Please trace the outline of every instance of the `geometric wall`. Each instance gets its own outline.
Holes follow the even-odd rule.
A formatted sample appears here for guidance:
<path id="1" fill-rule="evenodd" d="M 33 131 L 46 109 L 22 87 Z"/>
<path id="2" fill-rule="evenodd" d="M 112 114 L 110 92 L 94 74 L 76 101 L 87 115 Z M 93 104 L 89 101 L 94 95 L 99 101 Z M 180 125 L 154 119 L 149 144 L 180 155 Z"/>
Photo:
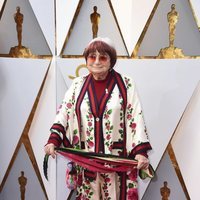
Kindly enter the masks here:
<path id="1" fill-rule="evenodd" d="M 0 199 L 19 199 L 21 194 L 18 180 L 22 170 L 27 179 L 25 195 L 26 199 L 39 199 L 62 200 L 70 198 L 70 193 L 65 184 L 65 176 L 66 160 L 59 155 L 55 160 L 49 159 L 49 182 L 44 177 L 42 167 L 44 152 L 43 148 L 49 136 L 49 129 L 54 119 L 57 108 L 74 77 L 88 73 L 84 67 L 85 61 L 82 55 L 83 50 L 92 37 L 92 32 L 90 18 L 94 5 L 98 8 L 97 12 L 101 14 L 98 35 L 104 37 L 110 37 L 113 41 L 117 50 L 118 58 L 115 69 L 121 73 L 126 74 L 134 78 L 141 101 L 148 132 L 153 149 L 149 155 L 151 163 L 156 171 L 156 178 L 146 181 L 139 180 L 139 193 L 140 199 L 151 200 L 161 199 L 160 189 L 166 180 L 170 189 L 170 199 L 198 199 L 200 192 L 198 188 L 198 179 L 194 172 L 198 170 L 195 166 L 199 166 L 198 155 L 200 149 L 198 143 L 199 128 L 198 121 L 200 114 L 199 100 L 200 96 L 200 36 L 199 27 L 200 5 L 197 0 L 142 0 L 138 1 L 134 0 L 75 0 L 71 1 L 51 0 L 1 0 L 0 5 L 0 122 Z M 175 46 L 182 49 L 185 55 L 185 59 L 156 59 L 160 49 L 169 46 L 169 35 L 167 14 L 171 9 L 171 4 L 175 4 L 180 17 L 176 26 Z M 17 37 L 16 24 L 13 17 L 18 5 L 23 16 L 22 33 L 22 45 L 30 49 L 34 57 L 30 58 L 12 58 L 9 54 L 10 48 L 17 46 L 18 41 Z"/>

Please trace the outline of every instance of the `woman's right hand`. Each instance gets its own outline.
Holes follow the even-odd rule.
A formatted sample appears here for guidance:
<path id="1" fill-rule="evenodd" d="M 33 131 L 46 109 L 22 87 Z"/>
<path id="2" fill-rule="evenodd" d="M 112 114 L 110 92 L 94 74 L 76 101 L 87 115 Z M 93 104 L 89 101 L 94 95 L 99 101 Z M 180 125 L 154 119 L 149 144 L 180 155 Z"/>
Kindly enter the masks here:
<path id="1" fill-rule="evenodd" d="M 52 156 L 52 158 L 55 158 L 56 154 L 55 147 L 53 143 L 49 143 L 51 144 L 47 144 L 44 148 L 45 153 Z"/>

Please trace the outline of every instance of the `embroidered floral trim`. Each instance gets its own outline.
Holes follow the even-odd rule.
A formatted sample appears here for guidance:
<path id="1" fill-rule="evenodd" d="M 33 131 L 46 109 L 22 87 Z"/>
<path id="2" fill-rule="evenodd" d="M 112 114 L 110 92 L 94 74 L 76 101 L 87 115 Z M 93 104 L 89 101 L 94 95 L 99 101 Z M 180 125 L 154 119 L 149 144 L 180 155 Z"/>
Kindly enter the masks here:
<path id="1" fill-rule="evenodd" d="M 72 143 L 74 148 L 76 149 L 80 149 L 80 139 L 78 133 L 78 129 L 74 129 L 73 134 L 73 139 Z"/>
<path id="2" fill-rule="evenodd" d="M 112 136 L 113 128 L 113 124 L 110 123 L 112 122 L 108 119 L 110 119 L 110 115 L 112 114 L 112 109 L 108 109 L 108 107 L 106 106 L 103 117 L 105 120 L 104 127 L 105 125 L 105 134 L 106 136 L 104 138 L 105 144 L 110 151 L 112 151 L 112 146 L 113 142 L 111 141 L 112 137 L 110 136 Z"/>
<path id="3" fill-rule="evenodd" d="M 130 87 L 132 87 L 132 85 L 130 79 L 130 78 L 125 77 L 125 83 L 127 87 L 128 90 Z"/>
<path id="4" fill-rule="evenodd" d="M 127 117 L 126 115 L 127 119 L 127 124 L 128 122 L 130 129 L 131 127 L 131 132 L 134 133 L 135 133 L 135 131 L 137 124 L 133 121 L 135 121 L 133 115 L 133 110 L 134 110 L 131 104 L 128 104 L 127 109 Z"/>
<path id="5" fill-rule="evenodd" d="M 119 98 L 120 102 L 119 102 L 121 106 L 120 111 L 120 121 L 121 121 L 119 130 L 118 131 L 120 135 L 119 141 L 123 140 L 124 132 L 124 114 L 123 103 L 123 99 L 121 95 L 122 94 L 119 94 Z"/>
<path id="6" fill-rule="evenodd" d="M 130 188 L 129 190 L 128 188 L 127 195 L 128 200 L 138 200 L 138 193 L 137 188 Z"/>
<path id="7" fill-rule="evenodd" d="M 94 147 L 94 131 L 93 120 L 94 118 L 90 108 L 90 103 L 88 98 L 83 99 L 85 100 L 88 105 L 88 107 L 89 109 L 87 114 L 86 115 L 87 123 L 86 134 L 87 140 L 86 138 L 87 147 L 90 149 Z"/>
<path id="8" fill-rule="evenodd" d="M 90 185 L 93 181 L 86 179 L 83 184 L 82 186 L 84 193 L 82 196 L 82 200 L 84 199 L 85 200 L 94 199 L 91 197 L 95 194 L 94 193 Z"/>
<path id="9" fill-rule="evenodd" d="M 127 192 L 127 199 L 130 200 L 138 200 L 138 195 L 137 184 L 138 186 L 137 179 L 137 173 L 138 173 L 137 169 L 135 169 L 133 170 L 127 174 L 128 176 L 129 181 L 128 179 Z"/>
<path id="10" fill-rule="evenodd" d="M 111 183 L 111 179 L 110 179 L 108 174 L 101 174 L 102 178 L 103 176 L 104 182 L 103 187 L 102 188 L 104 192 L 104 200 L 111 200 L 111 196 L 108 195 L 110 195 L 108 189 L 110 185 L 111 187 L 112 181 Z"/>

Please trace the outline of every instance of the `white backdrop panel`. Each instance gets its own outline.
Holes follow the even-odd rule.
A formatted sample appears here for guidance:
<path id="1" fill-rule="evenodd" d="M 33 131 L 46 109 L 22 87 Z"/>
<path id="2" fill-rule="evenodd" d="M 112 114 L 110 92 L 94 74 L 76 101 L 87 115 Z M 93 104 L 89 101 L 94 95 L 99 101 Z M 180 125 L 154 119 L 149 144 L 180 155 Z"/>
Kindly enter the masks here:
<path id="1" fill-rule="evenodd" d="M 180 169 L 189 194 L 191 199 L 193 200 L 199 199 L 200 195 L 199 185 L 200 175 L 198 172 L 199 171 L 200 161 L 199 157 L 200 147 L 199 143 L 200 139 L 200 126 L 199 122 L 200 116 L 200 83 L 199 83 L 197 88 L 194 93 L 190 102 L 176 131 L 174 136 L 172 139 L 172 144 L 178 164 Z"/>
<path id="2" fill-rule="evenodd" d="M 68 77 L 71 76 L 76 77 L 76 71 L 77 67 L 81 65 L 85 65 L 85 59 L 81 58 L 77 59 L 66 59 L 58 58 L 57 61 L 57 67 L 60 72 L 61 73 L 67 87 L 71 86 L 72 80 L 71 78 Z M 85 68 L 81 68 L 79 71 L 79 75 L 82 76 L 88 74 L 88 70 Z"/>
<path id="3" fill-rule="evenodd" d="M 156 0 L 148 0 L 150 1 L 142 0 L 139 1 L 135 0 L 125 0 L 127 1 L 121 0 L 111 0 L 120 28 L 126 44 L 127 48 L 129 52 L 129 55 L 131 55 L 138 40 L 149 17 L 153 8 L 155 4 Z"/>
<path id="4" fill-rule="evenodd" d="M 194 15 L 196 18 L 197 24 L 200 30 L 200 1 L 198 0 L 190 0 L 192 6 L 193 12 L 194 10 Z"/>
<path id="5" fill-rule="evenodd" d="M 56 170 L 55 161 L 50 159 L 48 173 L 49 181 L 46 180 L 43 173 L 43 169 L 44 149 L 44 145 L 46 144 L 49 137 L 49 130 L 53 122 L 56 112 L 56 96 L 55 73 L 55 59 L 53 59 L 51 64 L 43 89 L 33 120 L 31 126 L 29 133 L 29 136 L 34 153 L 35 156 L 39 167 L 40 173 L 42 176 L 43 182 L 45 186 L 49 200 L 55 200 L 56 198 Z"/>
<path id="6" fill-rule="evenodd" d="M 65 80 L 64 81 L 64 77 L 62 73 L 61 72 L 59 67 L 57 67 L 56 70 L 56 100 L 57 110 L 62 101 L 64 97 L 65 92 L 67 91 L 68 87 Z M 65 75 L 66 77 L 66 74 Z"/>
<path id="7" fill-rule="evenodd" d="M 1 182 L 7 169 L 8 165 L 13 154 L 17 144 L 25 125 L 35 100 L 40 87 L 49 64 L 49 60 L 23 59 L 17 59 L 1 58 L 0 61 L 0 138 L 1 136 L 0 145 L 1 149 L 0 160 L 0 166 L 1 170 L 0 177 L 0 182 Z"/>
<path id="8" fill-rule="evenodd" d="M 51 51 L 54 56 L 55 54 L 55 15 L 54 0 L 29 0 L 35 15 L 40 26 L 46 39 Z"/>
<path id="9" fill-rule="evenodd" d="M 0 0 L 0 11 L 1 11 L 4 1 L 5 0 Z"/>
<path id="10" fill-rule="evenodd" d="M 63 46 L 69 29 L 72 21 L 75 14 L 76 10 L 79 0 L 72 0 L 74 1 L 68 0 L 64 0 L 66 1 L 60 0 L 56 0 L 56 31 L 57 51 L 57 55 L 60 55 L 61 51 Z"/>

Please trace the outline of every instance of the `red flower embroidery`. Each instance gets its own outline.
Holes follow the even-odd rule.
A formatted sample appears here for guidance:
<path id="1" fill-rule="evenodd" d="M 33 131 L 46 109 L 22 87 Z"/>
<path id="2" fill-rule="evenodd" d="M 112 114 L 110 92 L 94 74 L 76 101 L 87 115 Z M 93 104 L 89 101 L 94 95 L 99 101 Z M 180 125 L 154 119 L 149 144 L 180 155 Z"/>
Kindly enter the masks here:
<path id="1" fill-rule="evenodd" d="M 67 107 L 70 108 L 72 107 L 72 104 L 71 103 L 67 103 Z"/>
<path id="2" fill-rule="evenodd" d="M 108 113 L 107 115 L 106 113 L 104 116 L 105 119 L 108 119 L 109 117 Z"/>
<path id="3" fill-rule="evenodd" d="M 88 122 L 88 126 L 92 126 L 92 122 Z"/>
<path id="4" fill-rule="evenodd" d="M 105 195 L 106 197 L 110 194 L 106 192 Z"/>
<path id="5" fill-rule="evenodd" d="M 90 190 L 88 189 L 85 191 L 87 195 L 88 193 L 89 195 Z"/>
<path id="6" fill-rule="evenodd" d="M 130 120 L 132 116 L 131 114 L 128 114 L 127 117 L 128 120 Z"/>
<path id="7" fill-rule="evenodd" d="M 110 130 L 110 125 L 108 125 L 110 124 L 106 125 L 106 129 L 109 130 Z"/>
<path id="8" fill-rule="evenodd" d="M 138 195 L 137 188 L 130 188 L 128 191 L 127 196 L 128 194 L 128 200 L 138 200 Z"/>
<path id="9" fill-rule="evenodd" d="M 134 129 L 136 128 L 136 123 L 131 123 L 130 126 L 133 130 Z"/>
<path id="10" fill-rule="evenodd" d="M 76 196 L 76 200 L 81 200 L 82 198 L 82 194 L 80 194 L 77 198 Z"/>
<path id="11" fill-rule="evenodd" d="M 79 141 L 79 140 L 78 136 L 73 136 L 73 144 L 77 144 Z"/>
<path id="12" fill-rule="evenodd" d="M 112 137 L 110 135 L 107 135 L 106 139 L 108 140 Z"/>
<path id="13" fill-rule="evenodd" d="M 89 117 L 90 118 L 94 117 L 93 116 L 90 112 Z"/>
<path id="14" fill-rule="evenodd" d="M 88 131 L 86 131 L 86 135 L 89 136 L 90 136 L 90 132 Z"/>
<path id="15" fill-rule="evenodd" d="M 105 184 L 103 188 L 105 190 L 108 188 Z"/>
<path id="16" fill-rule="evenodd" d="M 113 145 L 112 145 L 110 146 L 109 147 L 109 151 L 112 151 Z"/>
<path id="17" fill-rule="evenodd" d="M 85 181 L 86 186 L 87 185 L 91 184 L 90 183 L 90 182 L 87 178 Z"/>
<path id="18" fill-rule="evenodd" d="M 137 169 L 133 169 L 128 175 L 129 179 L 132 181 L 136 181 L 137 177 Z"/>
<path id="19" fill-rule="evenodd" d="M 131 108 L 131 104 L 129 104 L 127 108 L 130 109 Z"/>
<path id="20" fill-rule="evenodd" d="M 93 147 L 94 145 L 95 144 L 91 141 L 88 141 L 88 143 L 89 147 Z"/>
<path id="21" fill-rule="evenodd" d="M 137 145 L 134 143 L 132 143 L 132 147 L 135 147 Z"/>
<path id="22" fill-rule="evenodd" d="M 105 178 L 105 182 L 108 182 L 106 183 L 110 182 L 110 178 Z"/>

